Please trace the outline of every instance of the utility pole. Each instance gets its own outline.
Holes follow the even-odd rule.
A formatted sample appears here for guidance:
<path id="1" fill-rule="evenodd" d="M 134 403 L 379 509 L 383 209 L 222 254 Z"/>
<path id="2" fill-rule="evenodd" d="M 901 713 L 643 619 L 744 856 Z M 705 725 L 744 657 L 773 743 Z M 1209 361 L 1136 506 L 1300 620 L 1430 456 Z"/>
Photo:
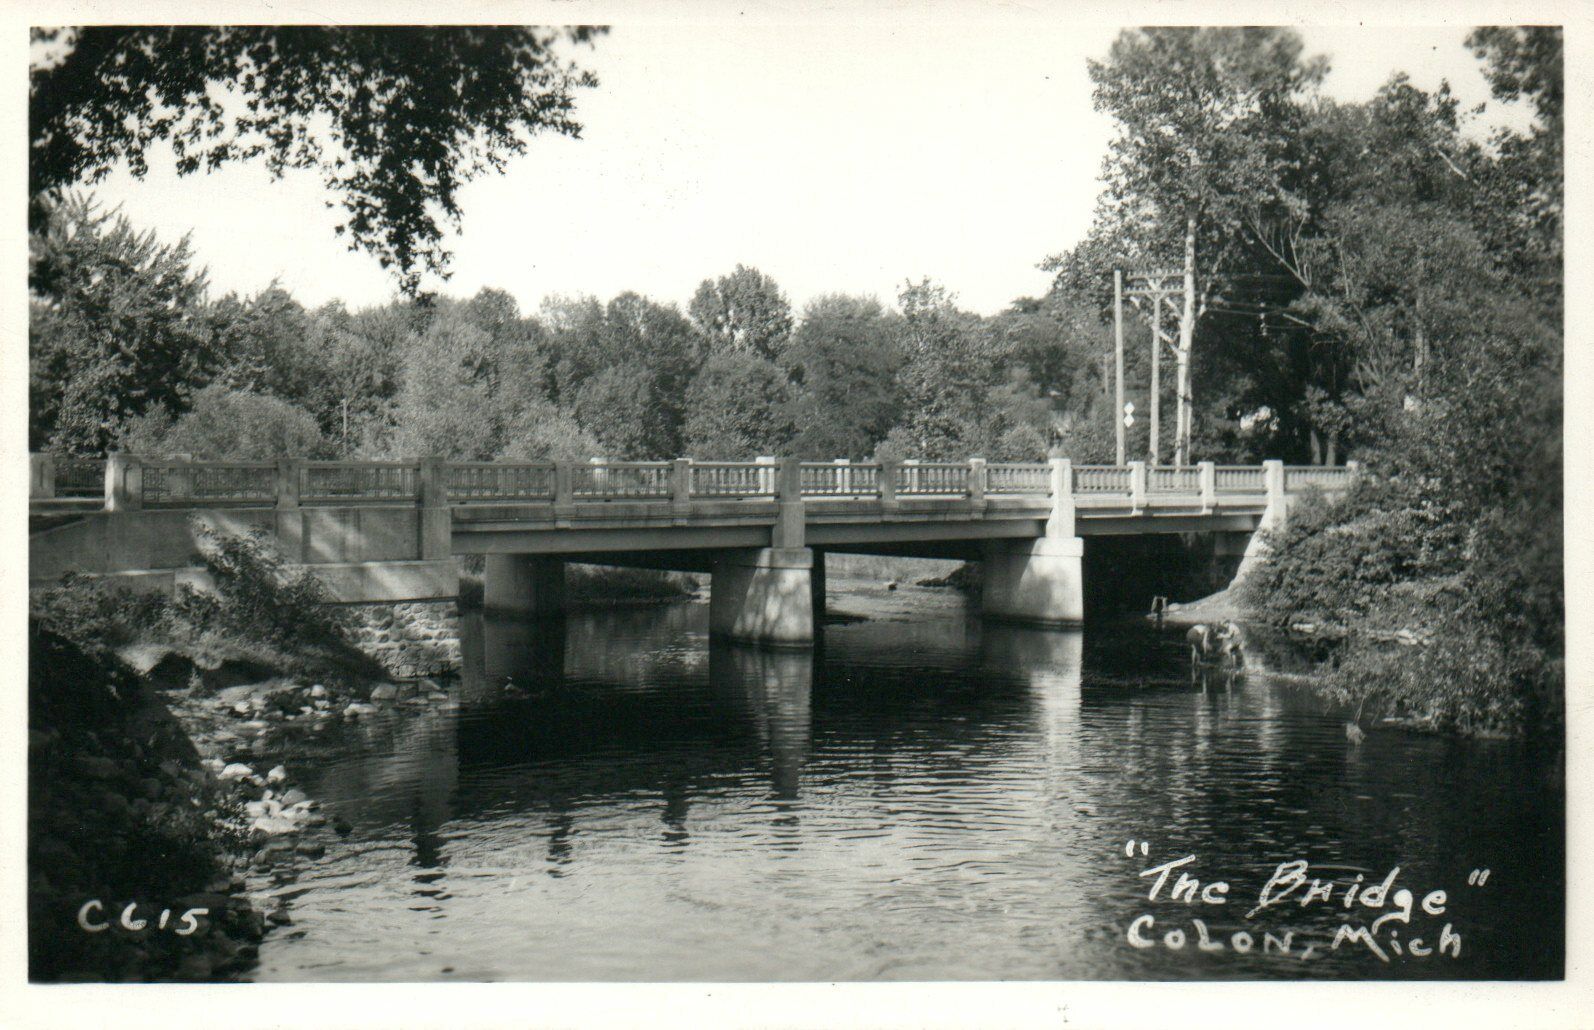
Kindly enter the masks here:
<path id="1" fill-rule="evenodd" d="M 1129 273 L 1130 287 L 1122 293 L 1134 297 L 1147 297 L 1151 302 L 1150 321 L 1152 332 L 1151 346 L 1150 425 L 1149 459 L 1152 466 L 1160 465 L 1160 362 L 1163 346 L 1167 347 L 1183 360 L 1185 356 L 1173 334 L 1163 329 L 1162 313 L 1165 302 L 1171 311 L 1177 299 L 1185 293 L 1183 271 L 1175 269 Z M 1181 364 L 1175 438 L 1176 463 L 1183 464 L 1188 461 L 1188 425 L 1185 395 L 1188 386 L 1187 365 Z"/>
<path id="2" fill-rule="evenodd" d="M 1115 344 L 1115 401 L 1114 418 L 1116 434 L 1116 465 L 1123 466 L 1126 462 L 1126 423 L 1124 369 L 1124 343 L 1122 317 L 1123 291 L 1122 270 L 1114 269 L 1114 322 Z"/>

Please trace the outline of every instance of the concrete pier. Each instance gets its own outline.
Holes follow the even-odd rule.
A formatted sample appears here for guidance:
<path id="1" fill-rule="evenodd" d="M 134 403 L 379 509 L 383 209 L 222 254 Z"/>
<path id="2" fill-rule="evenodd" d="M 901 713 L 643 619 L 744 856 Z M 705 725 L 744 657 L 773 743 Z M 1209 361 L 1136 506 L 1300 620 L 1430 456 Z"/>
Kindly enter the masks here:
<path id="1" fill-rule="evenodd" d="M 534 617 L 556 617 L 563 614 L 565 605 L 565 568 L 562 559 L 542 556 L 508 554 L 485 556 L 484 607 L 490 611 L 508 612 Z"/>
<path id="2" fill-rule="evenodd" d="M 711 569 L 710 630 L 715 636 L 776 646 L 803 646 L 813 643 L 815 626 L 813 588 L 814 553 L 810 548 L 771 548 L 725 551 L 715 557 Z"/>
<path id="3" fill-rule="evenodd" d="M 1084 615 L 1082 558 L 1084 541 L 1078 537 L 988 543 L 982 569 L 982 613 L 988 617 L 1032 624 L 1054 626 L 1074 626 L 1082 623 Z"/>

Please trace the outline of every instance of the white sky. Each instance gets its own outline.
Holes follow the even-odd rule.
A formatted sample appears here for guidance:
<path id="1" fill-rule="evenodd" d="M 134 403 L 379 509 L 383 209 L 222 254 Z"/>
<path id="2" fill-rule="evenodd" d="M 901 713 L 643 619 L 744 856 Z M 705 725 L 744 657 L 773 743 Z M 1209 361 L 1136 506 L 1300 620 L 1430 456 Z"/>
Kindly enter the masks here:
<path id="1" fill-rule="evenodd" d="M 1026 19 L 982 22 L 923 19 L 838 27 L 834 20 L 783 24 L 765 20 L 623 25 L 579 55 L 602 81 L 578 99 L 584 139 L 541 138 L 503 174 L 483 177 L 461 192 L 464 213 L 446 294 L 467 295 L 486 285 L 507 289 L 529 312 L 548 294 L 593 293 L 604 299 L 628 288 L 683 307 L 699 281 L 745 262 L 775 277 L 799 309 L 810 297 L 833 291 L 873 294 L 890 303 L 903 279 L 929 275 L 953 289 L 965 307 L 988 314 L 1047 287 L 1037 262 L 1076 243 L 1089 225 L 1111 123 L 1092 111 L 1085 59 L 1104 56 L 1116 30 Z M 98 197 L 169 240 L 189 232 L 199 261 L 209 268 L 213 292 L 254 293 L 275 278 L 306 305 L 341 298 L 352 307 L 386 300 L 394 283 L 369 255 L 348 252 L 332 232 L 337 217 L 316 174 L 299 172 L 273 183 L 259 164 L 179 178 L 162 152 L 143 181 L 116 172 L 97 188 Z M 1329 54 L 1334 67 L 1325 88 L 1341 99 L 1366 99 L 1397 69 L 1430 90 L 1447 77 L 1466 106 L 1490 100 L 1476 61 L 1462 45 L 1466 29 L 1316 28 L 1301 29 L 1309 53 Z"/>

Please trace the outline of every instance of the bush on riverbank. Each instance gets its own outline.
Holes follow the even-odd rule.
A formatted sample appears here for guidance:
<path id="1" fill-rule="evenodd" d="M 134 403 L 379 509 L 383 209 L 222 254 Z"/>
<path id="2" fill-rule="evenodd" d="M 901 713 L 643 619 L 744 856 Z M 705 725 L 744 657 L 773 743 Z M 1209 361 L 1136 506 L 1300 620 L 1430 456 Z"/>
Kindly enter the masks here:
<path id="1" fill-rule="evenodd" d="M 1564 680 L 1564 609 L 1561 450 L 1560 338 L 1549 327 L 1528 325 L 1524 331 L 1458 341 L 1469 353 L 1436 373 L 1431 396 L 1405 415 L 1368 456 L 1368 474 L 1338 503 L 1310 502 L 1291 508 L 1289 524 L 1271 539 L 1272 558 L 1243 585 L 1252 612 L 1279 626 L 1312 623 L 1318 632 L 1337 638 L 1325 690 L 1356 708 L 1384 709 L 1462 732 L 1561 735 Z"/>
<path id="2" fill-rule="evenodd" d="M 180 651 L 209 668 L 225 661 L 244 662 L 298 676 L 338 680 L 381 677 L 381 669 L 352 643 L 349 614 L 332 603 L 319 581 L 303 570 L 289 571 L 266 535 L 226 535 L 199 528 L 200 552 L 211 587 L 203 591 L 182 585 L 173 595 L 138 592 L 90 577 L 68 577 L 58 586 L 30 592 L 30 617 L 45 629 L 57 633 L 91 653 L 114 652 L 132 645 L 156 645 Z"/>

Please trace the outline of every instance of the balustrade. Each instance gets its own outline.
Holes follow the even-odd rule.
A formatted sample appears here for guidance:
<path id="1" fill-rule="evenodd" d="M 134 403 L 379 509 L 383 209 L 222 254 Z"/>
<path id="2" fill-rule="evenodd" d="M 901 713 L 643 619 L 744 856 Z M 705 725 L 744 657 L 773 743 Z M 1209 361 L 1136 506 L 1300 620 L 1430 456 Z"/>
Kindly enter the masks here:
<path id="1" fill-rule="evenodd" d="M 1285 466 L 1285 490 L 1291 492 L 1314 487 L 1323 490 L 1338 490 L 1348 485 L 1354 470 L 1346 467 L 1326 466 Z"/>
<path id="2" fill-rule="evenodd" d="M 992 463 L 987 466 L 988 483 L 987 492 L 991 494 L 1049 494 L 1051 489 L 1051 469 L 1049 464 L 1039 463 Z"/>
<path id="3" fill-rule="evenodd" d="M 1131 490 L 1131 470 L 1124 466 L 1090 465 L 1074 465 L 1073 469 L 1074 489 L 1076 494 L 1100 494 L 1105 493 L 1128 494 Z"/>
<path id="4" fill-rule="evenodd" d="M 739 462 L 693 462 L 690 467 L 692 476 L 690 492 L 693 497 L 727 498 L 771 498 L 776 494 L 774 478 L 768 464 Z"/>
<path id="5" fill-rule="evenodd" d="M 103 497 L 105 488 L 105 476 L 106 460 L 100 459 L 54 456 L 53 461 L 53 496 L 65 498 L 88 498 Z"/>
<path id="6" fill-rule="evenodd" d="M 1170 493 L 1199 495 L 1200 489 L 1199 468 L 1195 466 L 1157 466 L 1148 468 L 1148 492 L 1162 494 Z"/>
<path id="7" fill-rule="evenodd" d="M 35 498 L 122 497 L 124 506 L 235 505 L 321 503 L 415 502 L 424 505 L 490 503 L 553 503 L 568 514 L 571 503 L 613 500 L 669 500 L 684 514 L 695 500 L 776 500 L 778 464 L 772 459 L 743 462 L 528 462 L 357 462 L 353 461 L 209 462 L 118 455 L 114 461 L 35 455 Z M 965 498 L 977 503 L 986 496 L 1050 496 L 1054 471 L 1049 463 L 983 462 L 977 459 L 966 462 L 800 462 L 795 469 L 803 497 L 873 500 L 896 512 L 901 498 Z M 1202 465 L 1196 466 L 1131 466 L 1073 465 L 1060 483 L 1076 497 L 1127 497 L 1136 512 L 1146 505 L 1197 499 L 1205 511 L 1221 505 L 1223 497 L 1253 497 L 1308 489 L 1343 490 L 1356 473 L 1355 467 Z"/>
<path id="8" fill-rule="evenodd" d="M 1260 494 L 1266 491 L 1265 473 L 1262 468 L 1255 466 L 1216 466 L 1214 475 L 1216 494 Z"/>
<path id="9" fill-rule="evenodd" d="M 191 462 L 148 459 L 141 462 L 141 497 L 145 505 L 173 504 L 202 501 L 219 505 L 256 503 L 271 504 L 276 498 L 276 464 L 268 462 Z"/>
<path id="10" fill-rule="evenodd" d="M 300 468 L 300 499 L 306 501 L 357 500 L 405 500 L 418 498 L 420 464 L 413 462 L 306 462 Z"/>
<path id="11" fill-rule="evenodd" d="M 448 499 L 452 501 L 469 502 L 473 501 L 536 502 L 553 500 L 556 469 L 552 462 L 530 463 L 460 462 L 447 464 L 446 468 Z"/>
<path id="12" fill-rule="evenodd" d="M 672 462 L 593 462 L 571 466 L 571 496 L 576 499 L 589 500 L 667 498 L 672 496 Z"/>
<path id="13" fill-rule="evenodd" d="M 903 496 L 926 496 L 965 495 L 968 487 L 968 466 L 962 463 L 904 462 L 898 469 L 897 494 Z"/>

